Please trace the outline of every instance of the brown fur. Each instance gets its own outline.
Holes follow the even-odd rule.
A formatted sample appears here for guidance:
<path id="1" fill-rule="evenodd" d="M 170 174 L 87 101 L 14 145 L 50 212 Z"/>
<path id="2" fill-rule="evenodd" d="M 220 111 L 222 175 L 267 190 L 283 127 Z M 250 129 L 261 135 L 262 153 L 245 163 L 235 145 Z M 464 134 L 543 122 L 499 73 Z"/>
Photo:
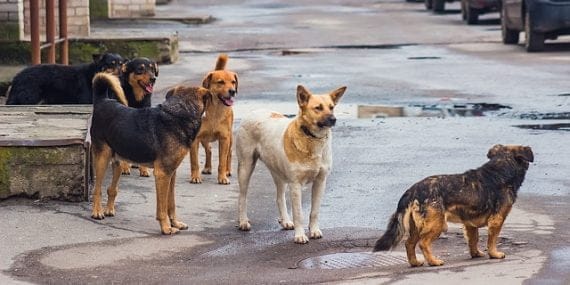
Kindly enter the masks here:
<path id="1" fill-rule="evenodd" d="M 219 141 L 219 156 L 218 177 L 217 179 L 219 184 L 230 184 L 229 176 L 231 176 L 231 161 L 233 137 L 233 110 L 231 104 L 233 104 L 233 98 L 237 95 L 238 87 L 238 77 L 236 73 L 225 70 L 228 58 L 224 53 L 218 57 L 215 69 L 207 74 L 202 83 L 203 87 L 208 89 L 212 95 L 212 99 L 206 107 L 205 115 L 202 120 L 202 125 L 197 137 L 191 147 L 190 153 L 191 167 L 191 183 L 201 183 L 202 179 L 200 174 L 199 167 L 198 152 L 200 143 L 204 147 L 206 155 L 206 162 L 202 174 L 212 174 L 212 156 L 210 142 Z M 232 103 L 228 106 L 228 102 Z"/>
<path id="2" fill-rule="evenodd" d="M 405 192 L 399 202 L 397 210 L 390 219 L 388 227 L 384 234 L 376 243 L 374 251 L 388 250 L 396 246 L 407 232 L 409 236 L 405 245 L 410 266 L 420 266 L 424 263 L 416 259 L 415 248 L 418 243 L 428 264 L 434 266 L 443 265 L 443 261 L 434 257 L 431 248 L 432 243 L 447 227 L 446 221 L 463 224 L 465 237 L 467 242 L 470 254 L 473 258 L 485 256 L 483 252 L 478 248 L 479 235 L 478 228 L 488 226 L 487 250 L 490 258 L 501 259 L 505 257 L 504 253 L 497 250 L 497 240 L 503 224 L 516 200 L 517 193 L 523 181 L 530 162 L 534 161 L 534 155 L 530 147 L 515 145 L 495 145 L 489 151 L 487 156 L 490 160 L 482 166 L 474 170 L 470 170 L 462 174 L 430 176 L 415 184 Z"/>
<path id="3" fill-rule="evenodd" d="M 95 77 L 93 82 L 94 96 L 92 125 L 90 129 L 95 181 L 93 200 L 92 218 L 97 219 L 115 215 L 115 200 L 118 193 L 118 182 L 121 175 L 120 160 L 125 160 L 145 166 L 154 168 L 154 173 L 157 197 L 156 219 L 158 219 L 162 234 L 173 234 L 189 227 L 176 217 L 175 194 L 174 188 L 176 175 L 176 170 L 186 155 L 191 144 L 198 132 L 205 105 L 211 96 L 207 89 L 199 87 L 181 87 L 169 91 L 164 102 L 156 107 L 140 109 L 128 107 L 114 100 L 107 98 L 107 90 L 119 88 L 109 75 L 102 74 Z M 101 190 L 106 170 L 112 160 L 113 174 L 111 184 L 107 190 L 108 201 L 104 210 L 101 204 Z M 134 143 L 138 143 L 138 147 L 132 147 Z M 140 124 L 146 128 L 139 128 Z"/>

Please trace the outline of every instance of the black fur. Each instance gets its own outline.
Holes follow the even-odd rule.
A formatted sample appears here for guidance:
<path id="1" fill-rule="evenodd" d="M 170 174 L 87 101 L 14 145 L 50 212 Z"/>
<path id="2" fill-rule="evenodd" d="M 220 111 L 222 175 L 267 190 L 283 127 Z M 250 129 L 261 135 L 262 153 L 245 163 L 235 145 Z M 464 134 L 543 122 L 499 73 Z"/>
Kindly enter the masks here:
<path id="1" fill-rule="evenodd" d="M 91 83 L 96 73 L 110 69 L 119 70 L 122 63 L 123 59 L 120 55 L 111 53 L 106 53 L 102 55 L 93 55 L 93 63 L 74 66 L 70 66 L 53 64 L 42 64 L 28 67 L 16 75 L 12 81 L 11 89 L 8 95 L 6 105 L 12 105 L 60 104 L 92 104 L 92 92 Z"/>
<path id="2" fill-rule="evenodd" d="M 142 99 L 138 101 L 133 92 L 133 87 L 129 82 L 129 76 L 136 73 L 140 74 L 144 73 L 148 73 L 150 83 L 154 84 L 158 75 L 158 65 L 153 61 L 147 58 L 142 57 L 133 59 L 125 63 L 120 79 L 121 79 L 121 85 L 125 93 L 125 95 L 130 107 L 138 108 L 151 107 L 151 101 L 152 93 L 146 93 Z"/>

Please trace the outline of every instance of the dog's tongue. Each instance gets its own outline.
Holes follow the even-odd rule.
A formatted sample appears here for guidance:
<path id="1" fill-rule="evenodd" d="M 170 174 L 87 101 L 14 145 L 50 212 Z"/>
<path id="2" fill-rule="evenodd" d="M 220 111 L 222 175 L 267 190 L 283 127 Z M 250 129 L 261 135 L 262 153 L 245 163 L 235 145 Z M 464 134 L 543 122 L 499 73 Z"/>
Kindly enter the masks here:
<path id="1" fill-rule="evenodd" d="M 149 84 L 147 85 L 146 85 L 144 89 L 145 89 L 145 90 L 148 94 L 152 94 L 153 92 L 153 85 Z"/>
<path id="2" fill-rule="evenodd" d="M 223 103 L 227 106 L 231 106 L 235 103 L 234 102 L 232 98 L 226 98 L 228 99 L 223 99 Z"/>

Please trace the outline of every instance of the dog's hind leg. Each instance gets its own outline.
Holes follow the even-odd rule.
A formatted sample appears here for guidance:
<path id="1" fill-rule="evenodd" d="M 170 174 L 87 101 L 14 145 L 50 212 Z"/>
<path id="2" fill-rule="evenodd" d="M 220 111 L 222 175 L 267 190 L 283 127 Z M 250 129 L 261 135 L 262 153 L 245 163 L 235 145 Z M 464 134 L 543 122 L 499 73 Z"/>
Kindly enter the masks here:
<path id="1" fill-rule="evenodd" d="M 169 207 L 169 200 L 171 189 L 172 178 L 173 174 L 163 169 L 155 163 L 154 174 L 155 178 L 156 190 L 156 200 L 157 204 L 156 213 L 156 218 L 159 222 L 161 229 L 162 234 L 168 235 L 177 233 L 179 229 L 172 227 L 168 213 Z"/>
<path id="2" fill-rule="evenodd" d="M 178 220 L 176 216 L 175 195 L 175 189 L 176 171 L 172 176 L 171 180 L 170 181 L 168 197 L 168 214 L 172 227 L 176 228 L 180 230 L 184 230 L 188 229 L 188 225 Z"/>
<path id="3" fill-rule="evenodd" d="M 415 250 L 416 246 L 420 239 L 419 233 L 418 229 L 415 224 L 414 221 L 410 221 L 409 230 L 409 236 L 405 243 L 405 246 L 408 260 L 411 266 L 414 267 L 422 266 L 423 262 L 418 261 L 417 258 Z"/>
<path id="4" fill-rule="evenodd" d="M 101 203 L 101 190 L 104 177 L 110 160 L 112 156 L 112 151 L 107 145 L 98 147 L 92 146 L 93 163 L 95 175 L 95 184 L 92 199 L 93 204 L 91 217 L 95 219 L 104 219 L 104 215 L 103 210 Z"/>
<path id="5" fill-rule="evenodd" d="M 108 198 L 106 208 L 104 212 L 104 216 L 115 216 L 115 200 L 118 193 L 118 182 L 121 175 L 121 161 L 116 160 L 112 162 L 112 170 L 113 174 L 111 184 L 107 190 Z"/>
<path id="6" fill-rule="evenodd" d="M 312 186 L 311 208 L 310 213 L 309 226 L 310 238 L 315 239 L 322 238 L 322 233 L 319 226 L 318 219 L 320 210 L 321 200 L 325 189 L 326 181 L 326 177 L 327 173 L 320 173 L 313 183 Z"/>
<path id="7" fill-rule="evenodd" d="M 484 254 L 478 247 L 479 235 L 478 228 L 464 224 L 464 235 L 468 245 L 471 257 L 474 258 L 480 257 L 484 256 Z"/>
<path id="8" fill-rule="evenodd" d="M 230 184 L 230 182 L 227 176 L 228 166 L 228 157 L 229 153 L 231 150 L 231 139 L 229 138 L 220 138 L 219 143 L 219 155 L 218 178 L 218 183 L 221 184 L 226 184 L 224 185 Z"/>
<path id="9" fill-rule="evenodd" d="M 431 205 L 426 206 L 425 215 L 420 231 L 420 237 L 419 246 L 427 262 L 431 266 L 439 266 L 444 264 L 443 260 L 438 259 L 433 255 L 432 250 L 432 242 L 438 238 L 442 232 L 445 224 L 445 218 L 443 213 L 437 203 L 435 206 Z"/>
<path id="10" fill-rule="evenodd" d="M 299 183 L 290 183 L 289 187 L 291 198 L 292 208 L 292 212 L 294 225 L 295 235 L 294 239 L 295 243 L 304 244 L 310 242 L 304 231 L 303 221 L 302 200 L 302 185 Z"/>
<path id="11" fill-rule="evenodd" d="M 286 188 L 286 184 L 282 181 L 275 175 L 271 172 L 274 183 L 276 187 L 276 201 L 279 213 L 279 217 L 278 221 L 282 228 L 286 230 L 294 230 L 294 224 L 291 220 L 287 210 L 285 192 Z"/>

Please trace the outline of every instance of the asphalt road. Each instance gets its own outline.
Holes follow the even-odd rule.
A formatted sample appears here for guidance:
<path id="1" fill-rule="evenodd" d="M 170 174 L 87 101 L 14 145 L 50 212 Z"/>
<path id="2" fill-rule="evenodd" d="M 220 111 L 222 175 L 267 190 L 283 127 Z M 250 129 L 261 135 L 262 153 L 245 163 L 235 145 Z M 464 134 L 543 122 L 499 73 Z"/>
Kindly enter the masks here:
<path id="1" fill-rule="evenodd" d="M 248 284 L 304 284 L 308 283 L 407 284 L 480 284 L 484 282 L 511 284 L 568 284 L 570 280 L 570 228 L 567 210 L 570 203 L 568 128 L 547 131 L 543 126 L 558 123 L 568 127 L 570 44 L 565 38 L 548 44 L 544 53 L 527 54 L 521 46 L 502 46 L 497 14 L 484 15 L 481 26 L 466 26 L 461 22 L 457 3 L 447 5 L 450 11 L 440 16 L 425 12 L 422 3 L 406 3 L 402 1 L 174 1 L 158 8 L 157 14 L 170 17 L 212 14 L 217 20 L 209 24 L 196 26 L 166 21 L 141 21 L 119 26 L 95 22 L 93 34 L 178 31 L 182 58 L 175 64 L 161 66 L 153 103 L 160 103 L 169 87 L 180 83 L 197 85 L 214 65 L 218 53 L 225 52 L 230 56 L 228 67 L 239 74 L 239 95 L 234 109 L 237 127 L 242 117 L 254 108 L 270 108 L 288 114 L 296 114 L 295 87 L 301 83 L 316 93 L 325 93 L 345 84 L 349 88 L 336 111 L 339 119 L 333 137 L 334 162 L 319 218 L 324 237 L 304 245 L 293 244 L 293 232 L 279 229 L 274 190 L 268 171 L 260 164 L 253 176 L 249 199 L 249 215 L 254 229 L 246 233 L 237 230 L 237 182 L 234 176 L 228 186 L 216 185 L 215 175 L 205 177 L 203 185 L 189 184 L 189 159 L 184 160 L 177 175 L 177 212 L 190 229 L 175 236 L 161 236 L 155 217 L 154 179 L 131 176 L 121 178 L 116 217 L 98 221 L 90 219 L 90 203 L 70 203 L 13 199 L 0 202 L 0 270 L 0 283 L 87 284 L 131 283 Z M 369 254 L 374 242 L 380 236 L 402 193 L 413 183 L 428 175 L 461 172 L 481 165 L 489 148 L 498 142 L 530 145 L 536 154 L 517 201 L 503 229 L 499 248 L 507 253 L 506 260 L 470 259 L 459 225 L 452 225 L 449 232 L 435 243 L 434 252 L 447 262 L 443 267 L 409 268 L 402 247 L 388 254 Z M 358 105 L 383 105 L 405 108 L 408 117 L 358 119 Z M 476 103 L 500 104 L 508 107 L 479 116 L 453 116 L 455 110 Z M 303 205 L 307 219 L 311 196 L 304 191 Z M 518 125 L 543 125 L 542 129 L 522 128 Z M 482 229 L 481 248 L 486 243 L 486 231 Z M 529 120 L 551 116 L 558 120 Z"/>

